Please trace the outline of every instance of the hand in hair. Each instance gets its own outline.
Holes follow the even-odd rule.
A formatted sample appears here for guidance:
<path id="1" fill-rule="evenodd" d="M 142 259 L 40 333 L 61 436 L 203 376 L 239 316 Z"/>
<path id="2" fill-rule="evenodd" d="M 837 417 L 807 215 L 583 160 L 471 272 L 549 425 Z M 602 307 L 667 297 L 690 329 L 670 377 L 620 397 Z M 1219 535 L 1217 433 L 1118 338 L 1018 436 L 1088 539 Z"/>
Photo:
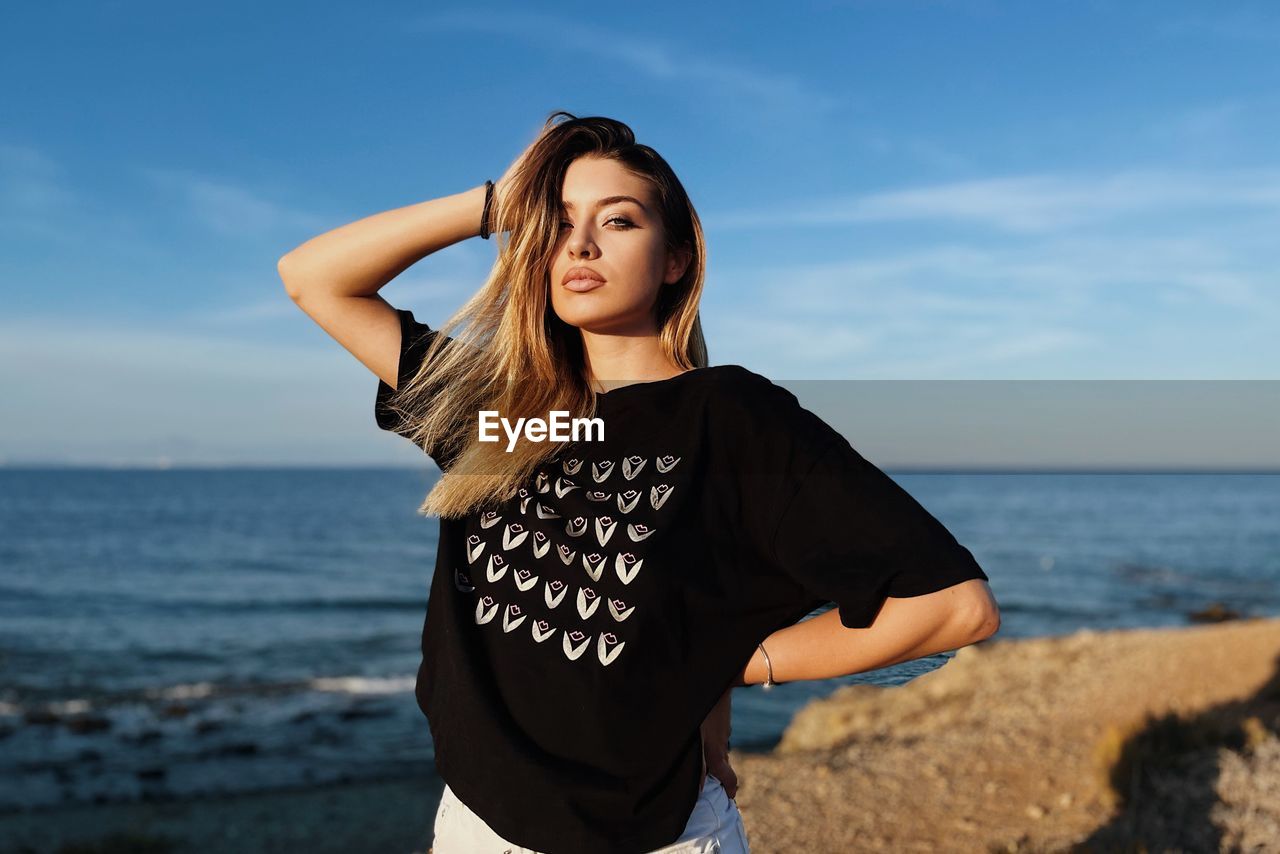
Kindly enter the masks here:
<path id="1" fill-rule="evenodd" d="M 493 195 L 494 206 L 501 205 L 505 193 L 510 187 L 514 176 L 519 170 L 528 156 L 531 146 L 523 151 L 508 167 L 500 178 L 494 182 Z"/>

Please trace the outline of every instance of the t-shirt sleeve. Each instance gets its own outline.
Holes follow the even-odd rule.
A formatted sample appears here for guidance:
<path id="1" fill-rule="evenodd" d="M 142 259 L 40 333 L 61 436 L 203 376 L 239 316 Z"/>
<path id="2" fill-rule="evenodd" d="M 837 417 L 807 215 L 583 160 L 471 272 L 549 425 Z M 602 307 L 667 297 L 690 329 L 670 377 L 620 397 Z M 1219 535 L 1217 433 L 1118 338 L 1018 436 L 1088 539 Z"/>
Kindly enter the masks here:
<path id="1" fill-rule="evenodd" d="M 937 591 L 971 579 L 990 580 L 969 551 L 939 521 L 889 476 L 857 452 L 843 436 L 831 429 L 831 437 L 806 472 L 797 472 L 783 503 L 771 541 L 774 562 L 814 599 L 835 603 L 843 625 L 852 629 L 871 626 L 886 597 L 912 597 Z"/>
<path id="2" fill-rule="evenodd" d="M 391 405 L 391 399 L 398 388 L 404 388 L 407 382 L 414 377 L 423 362 L 428 348 L 438 334 L 437 330 L 416 320 L 411 310 L 396 309 L 401 328 L 401 338 L 397 377 L 397 389 L 393 388 L 379 377 L 377 386 L 374 409 L 376 425 L 380 428 L 411 439 L 413 420 L 409 413 Z M 420 443 L 415 443 L 425 451 L 425 447 Z M 437 464 L 444 468 L 438 457 Z"/>

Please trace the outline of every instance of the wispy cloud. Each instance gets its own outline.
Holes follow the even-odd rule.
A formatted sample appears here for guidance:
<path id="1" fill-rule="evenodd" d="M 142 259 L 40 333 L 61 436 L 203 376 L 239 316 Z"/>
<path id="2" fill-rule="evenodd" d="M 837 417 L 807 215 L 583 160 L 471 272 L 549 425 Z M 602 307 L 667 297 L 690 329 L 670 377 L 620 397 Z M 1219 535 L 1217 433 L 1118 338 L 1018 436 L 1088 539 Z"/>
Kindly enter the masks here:
<path id="1" fill-rule="evenodd" d="M 931 221 L 978 225 L 1018 234 L 1051 233 L 1142 214 L 1165 215 L 1173 211 L 1229 207 L 1280 210 L 1280 169 L 1263 168 L 1203 174 L 1157 169 L 1134 170 L 1108 176 L 1048 174 L 974 179 L 928 186 L 832 198 L 820 198 L 774 203 L 757 209 L 718 214 L 711 219 L 718 230 L 732 229 L 828 226 L 833 224 Z"/>
<path id="2" fill-rule="evenodd" d="M 219 233 L 237 236 L 254 236 L 311 231 L 333 225 L 328 220 L 312 212 L 289 207 L 256 193 L 237 183 L 185 170 L 144 166 L 137 171 L 157 189 L 174 197 L 183 205 L 183 210 L 195 221 Z"/>
<path id="3" fill-rule="evenodd" d="M 264 321 L 269 321 L 298 316 L 299 309 L 281 288 L 266 298 L 212 309 L 201 309 L 198 313 L 198 321 L 215 325 L 234 325 Z"/>
<path id="4" fill-rule="evenodd" d="M 1173 136 L 1183 141 L 1195 142 L 1220 137 L 1234 130 L 1241 119 L 1247 115 L 1250 106 L 1245 98 L 1233 98 L 1229 100 L 1191 107 L 1164 120 L 1156 122 L 1148 130 L 1165 138 Z"/>
<path id="5" fill-rule="evenodd" d="M 702 99 L 711 96 L 748 100 L 753 110 L 769 107 L 791 113 L 822 114 L 843 104 L 845 100 L 819 88 L 813 80 L 788 72 L 762 68 L 739 61 L 708 58 L 709 49 L 702 45 L 670 43 L 583 23 L 573 17 L 547 15 L 526 10 L 449 11 L 416 17 L 409 27 L 414 31 L 441 32 L 471 32 L 491 36 L 503 36 L 577 61 L 581 56 L 595 56 L 666 84 L 682 84 L 664 90 L 674 96 L 681 92 Z"/>
<path id="6" fill-rule="evenodd" d="M 437 272 L 428 273 L 411 269 L 385 285 L 379 293 L 393 305 L 413 310 L 417 319 L 437 328 L 480 287 L 488 273 L 484 266 L 492 263 L 492 259 L 480 256 L 484 249 L 461 244 L 450 248 L 448 258 L 433 259 L 434 266 L 447 268 Z M 204 306 L 195 307 L 184 319 L 184 323 L 220 327 L 299 317 L 299 309 L 281 288 L 263 297 L 214 307 Z M 251 289 L 228 286 L 225 292 L 243 292 Z"/>
<path id="7" fill-rule="evenodd" d="M 1155 22 L 1155 35 L 1163 37 L 1189 37 L 1201 40 L 1206 35 L 1237 41 L 1268 45 L 1280 42 L 1280 16 L 1273 5 L 1267 4 L 1261 8 L 1255 7 L 1228 8 L 1219 6 L 1208 12 L 1187 15 L 1179 14 Z"/>
<path id="8" fill-rule="evenodd" d="M 942 281 L 934 291 L 921 282 L 862 299 L 856 295 L 868 289 L 848 288 L 852 293 L 838 304 L 824 305 L 812 300 L 789 300 L 785 289 L 747 304 L 727 303 L 704 309 L 706 326 L 713 337 L 714 362 L 756 364 L 763 373 L 793 378 L 961 378 L 1023 371 L 1028 357 L 1067 354 L 1097 340 L 1083 311 L 1055 310 L 1050 299 L 968 296 L 944 291 L 950 284 Z M 842 279 L 826 279 L 829 289 L 838 289 Z M 805 281 L 816 282 L 824 277 L 808 276 Z"/>
<path id="9" fill-rule="evenodd" d="M 833 246 L 870 243 L 864 235 L 840 236 L 845 224 L 920 225 L 919 237 L 892 240 L 893 250 L 858 248 L 852 256 L 813 262 L 791 259 L 730 271 L 734 301 L 719 299 L 718 279 L 709 284 L 708 299 L 716 304 L 709 327 L 722 330 L 724 342 L 747 342 L 738 357 L 749 357 L 767 340 L 771 357 L 802 376 L 953 377 L 1019 373 L 1054 364 L 1090 371 L 1076 355 L 1113 353 L 1115 370 L 1152 370 L 1130 337 L 1106 331 L 1123 327 L 1145 336 L 1175 359 L 1166 368 L 1176 374 L 1194 370 L 1185 348 L 1210 347 L 1208 336 L 1226 337 L 1221 318 L 1233 317 L 1243 330 L 1280 326 L 1279 248 L 1272 241 L 1280 215 L 1280 171 L 1261 169 L 1215 172 L 1142 170 L 1094 178 L 1050 175 L 960 182 L 856 197 L 841 204 L 817 201 L 779 203 L 762 210 L 704 217 L 712 234 L 766 223 L 784 239 L 788 226 L 823 227 Z M 935 237 L 925 229 L 940 220 L 970 229 L 965 239 Z M 1201 329 L 1200 318 L 1217 318 Z"/>
<path id="10" fill-rule="evenodd" d="M 993 245 L 963 244 L 924 245 L 869 257 L 806 265 L 802 263 L 757 267 L 752 279 L 771 278 L 794 304 L 833 311 L 899 310 L 907 314 L 929 309 L 952 314 L 981 313 L 1029 299 L 1048 310 L 1077 305 L 1080 295 L 1107 286 L 1191 292 L 1222 306 L 1258 311 L 1276 311 L 1278 300 L 1274 269 L 1263 258 L 1233 258 L 1229 245 L 1192 233 L 1180 236 L 1106 235 L 1052 237 L 1033 242 Z M 937 290 L 921 290 L 931 283 Z"/>
<path id="11" fill-rule="evenodd" d="M 65 219 L 75 211 L 78 199 L 63 168 L 53 157 L 33 146 L 0 143 L 0 224 L 8 234 L 25 234 L 57 239 L 69 236 Z"/>

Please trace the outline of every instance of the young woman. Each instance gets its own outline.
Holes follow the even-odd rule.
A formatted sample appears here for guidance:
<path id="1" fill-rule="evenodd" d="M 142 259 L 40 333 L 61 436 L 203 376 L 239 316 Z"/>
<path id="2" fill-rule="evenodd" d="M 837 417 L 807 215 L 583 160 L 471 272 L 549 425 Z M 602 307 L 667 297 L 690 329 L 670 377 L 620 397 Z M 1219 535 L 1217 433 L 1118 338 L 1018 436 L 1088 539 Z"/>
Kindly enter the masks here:
<path id="1" fill-rule="evenodd" d="M 747 841 L 727 760 L 729 696 L 734 686 L 834 677 L 869 670 L 978 642 L 998 629 L 998 612 L 975 557 L 905 491 L 783 388 L 739 365 L 709 366 L 698 314 L 706 254 L 698 215 L 667 162 L 618 121 L 556 112 L 497 183 L 370 217 L 318 236 L 281 258 L 280 273 L 294 302 L 378 376 L 376 423 L 415 442 L 444 473 L 419 509 L 441 520 L 415 693 L 433 736 L 436 765 L 446 786 L 435 820 L 435 852 L 746 852 Z M 377 291 L 415 261 L 460 239 L 498 234 L 498 259 L 486 283 L 439 329 L 385 303 Z M 587 416 L 603 431 L 571 433 L 556 427 Z M 811 620 L 801 619 L 827 602 L 837 607 Z"/>

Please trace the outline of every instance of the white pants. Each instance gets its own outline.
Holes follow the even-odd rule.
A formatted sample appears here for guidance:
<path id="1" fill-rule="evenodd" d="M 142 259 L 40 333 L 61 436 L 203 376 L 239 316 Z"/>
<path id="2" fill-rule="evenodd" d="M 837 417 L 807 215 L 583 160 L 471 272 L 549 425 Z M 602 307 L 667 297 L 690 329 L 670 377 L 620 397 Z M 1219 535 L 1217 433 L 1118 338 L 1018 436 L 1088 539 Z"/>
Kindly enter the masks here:
<path id="1" fill-rule="evenodd" d="M 749 854 L 748 840 L 742 818 L 735 802 L 729 798 L 720 781 L 709 772 L 683 833 L 675 842 L 655 850 L 650 854 Z M 435 819 L 431 854 L 539 854 L 534 851 L 508 842 L 498 835 L 460 800 L 446 783 Z"/>

